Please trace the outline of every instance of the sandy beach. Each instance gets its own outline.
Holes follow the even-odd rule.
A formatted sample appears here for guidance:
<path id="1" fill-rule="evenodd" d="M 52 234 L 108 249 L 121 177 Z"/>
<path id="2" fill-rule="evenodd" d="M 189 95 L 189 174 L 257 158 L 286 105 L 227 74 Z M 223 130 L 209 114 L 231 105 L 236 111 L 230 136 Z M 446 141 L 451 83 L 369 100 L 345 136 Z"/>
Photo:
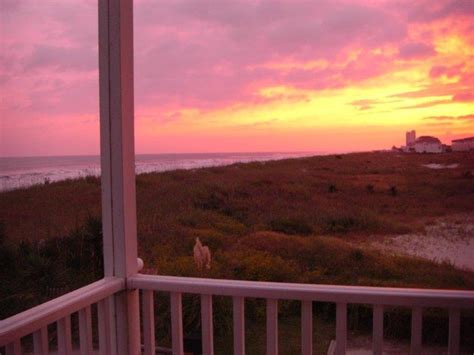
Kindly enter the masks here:
<path id="1" fill-rule="evenodd" d="M 382 241 L 372 241 L 368 244 L 373 248 L 393 254 L 411 255 L 427 259 L 441 263 L 445 262 L 454 265 L 459 268 L 474 271 L 474 217 L 469 215 L 460 215 L 453 217 L 448 217 L 437 220 L 434 224 L 427 225 L 423 233 L 406 234 L 402 235 L 384 237 Z"/>

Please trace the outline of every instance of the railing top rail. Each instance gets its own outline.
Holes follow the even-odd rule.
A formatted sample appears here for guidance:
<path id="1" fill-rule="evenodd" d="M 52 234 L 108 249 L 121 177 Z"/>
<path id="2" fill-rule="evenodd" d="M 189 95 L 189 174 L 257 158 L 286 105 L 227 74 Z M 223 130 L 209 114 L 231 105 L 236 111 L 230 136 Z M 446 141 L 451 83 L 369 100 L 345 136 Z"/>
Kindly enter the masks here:
<path id="1" fill-rule="evenodd" d="M 456 308 L 474 308 L 474 291 L 458 290 L 424 289 L 380 287 L 352 286 L 323 285 L 288 283 L 232 280 L 148 275 L 138 274 L 127 279 L 127 288 L 133 288 L 162 291 L 248 297 L 255 298 L 283 299 L 290 300 L 307 300 L 338 303 L 377 304 L 397 306 L 410 306 Z"/>
<path id="2" fill-rule="evenodd" d="M 64 295 L 20 313 L 4 320 L 0 321 L 0 346 L 3 346 L 21 337 L 29 334 L 67 315 L 75 312 L 125 288 L 125 280 L 120 278 L 110 277 L 98 281 Z"/>

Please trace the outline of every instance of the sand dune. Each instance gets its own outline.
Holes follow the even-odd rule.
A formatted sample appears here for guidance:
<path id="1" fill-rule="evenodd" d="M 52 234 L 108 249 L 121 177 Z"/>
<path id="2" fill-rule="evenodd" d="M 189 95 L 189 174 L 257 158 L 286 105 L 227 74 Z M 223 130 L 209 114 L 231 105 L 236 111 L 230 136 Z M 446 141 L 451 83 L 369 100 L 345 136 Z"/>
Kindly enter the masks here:
<path id="1" fill-rule="evenodd" d="M 371 246 L 377 249 L 392 253 L 413 255 L 439 262 L 447 262 L 460 268 L 474 270 L 474 217 L 465 215 L 440 219 L 435 223 L 425 227 L 424 233 L 414 234 L 407 234 L 384 238 L 381 242 L 376 241 L 370 242 Z"/>

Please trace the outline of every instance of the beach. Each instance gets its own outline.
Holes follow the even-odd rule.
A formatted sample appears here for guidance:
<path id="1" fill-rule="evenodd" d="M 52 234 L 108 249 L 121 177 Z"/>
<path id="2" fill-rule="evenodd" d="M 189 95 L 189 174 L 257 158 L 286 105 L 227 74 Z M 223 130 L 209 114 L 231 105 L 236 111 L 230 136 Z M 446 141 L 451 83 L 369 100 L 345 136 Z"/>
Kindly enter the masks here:
<path id="1" fill-rule="evenodd" d="M 410 255 L 434 261 L 438 263 L 445 263 L 453 265 L 459 268 L 474 271 L 474 216 L 470 215 L 461 215 L 441 218 L 426 226 L 423 232 L 418 233 L 384 237 L 382 241 L 378 241 L 368 242 L 367 245 L 383 252 L 404 255 Z"/>
<path id="2" fill-rule="evenodd" d="M 34 157 L 0 157 L 0 191 L 10 190 L 27 187 L 34 185 L 92 176 L 100 176 L 100 157 L 96 155 L 82 156 L 56 156 Z M 264 161 L 278 160 L 287 158 L 308 156 L 323 153 L 295 152 L 281 152 L 253 153 L 206 153 L 184 154 L 137 154 L 135 164 L 137 174 L 167 171 L 181 169 L 191 169 L 216 166 L 223 166 L 239 162 Z"/>
<path id="3" fill-rule="evenodd" d="M 143 173 L 136 176 L 138 256 L 144 260 L 146 274 L 297 283 L 474 290 L 474 276 L 471 260 L 474 201 L 474 158 L 472 154 L 456 153 L 434 155 L 387 152 L 368 152 L 348 154 L 291 158 L 277 160 L 238 162 L 228 165 Z M 8 270 L 19 270 L 5 275 L 4 292 L 15 294 L 14 301 L 0 294 L 0 314 L 9 315 L 82 286 L 102 277 L 101 232 L 101 180 L 94 175 L 81 178 L 38 184 L 29 187 L 0 192 L 0 231 Z M 316 341 L 319 351 L 326 351 L 333 336 L 330 329 L 335 325 L 325 319 L 334 319 L 334 307 L 318 303 L 315 318 L 324 334 Z M 409 328 L 410 310 L 386 310 L 393 326 L 388 330 L 387 339 L 397 344 L 407 336 L 403 331 Z M 355 305 L 350 309 L 349 326 L 371 329 L 370 309 L 363 305 Z M 213 256 L 210 269 L 198 270 L 192 256 L 197 237 Z M 280 324 L 292 334 L 297 310 L 291 303 L 282 303 Z M 262 304 L 257 300 L 248 300 L 249 323 L 256 326 L 265 319 Z M 428 310 L 424 315 L 424 329 L 436 329 L 445 315 Z M 185 304 L 188 310 L 185 321 L 192 325 L 200 304 L 189 298 Z M 435 344 L 443 339 L 443 333 L 430 332 L 429 342 Z M 216 299 L 216 311 L 226 314 L 226 302 Z M 230 318 L 222 317 L 216 324 L 224 330 Z M 256 349 L 263 333 L 258 333 L 250 346 Z M 442 169 L 429 168 L 428 164 L 457 167 Z M 165 308 L 165 298 L 159 298 L 157 305 Z M 290 348 L 300 341 L 295 333 Z M 474 347 L 474 340 L 462 346 Z M 166 308 L 157 309 L 166 316 Z M 166 332 L 161 324 L 157 332 Z M 465 329 L 474 331 L 468 323 Z"/>

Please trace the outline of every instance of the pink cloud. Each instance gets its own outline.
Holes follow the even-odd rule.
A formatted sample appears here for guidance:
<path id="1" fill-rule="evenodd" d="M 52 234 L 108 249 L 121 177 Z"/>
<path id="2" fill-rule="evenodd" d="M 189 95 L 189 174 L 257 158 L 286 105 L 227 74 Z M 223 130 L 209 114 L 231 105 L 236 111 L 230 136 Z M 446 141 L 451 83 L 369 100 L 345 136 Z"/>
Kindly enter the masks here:
<path id="1" fill-rule="evenodd" d="M 424 22 L 424 23 L 447 18 L 453 16 L 474 16 L 474 6 L 471 0 L 437 0 L 439 1 L 423 0 L 414 1 L 406 0 L 402 0 L 395 2 L 397 9 L 405 15 L 408 21 L 413 22 Z"/>
<path id="2" fill-rule="evenodd" d="M 465 92 L 459 93 L 454 95 L 453 97 L 453 101 L 462 102 L 474 102 L 474 93 L 471 91 L 467 91 Z"/>
<path id="3" fill-rule="evenodd" d="M 135 80 L 137 112 L 144 112 L 149 107 L 170 108 L 171 112 L 163 115 L 162 122 L 178 121 L 180 106 L 208 110 L 238 103 L 257 104 L 269 99 L 258 96 L 258 89 L 265 86 L 284 85 L 302 89 L 321 90 L 354 85 L 390 72 L 396 59 L 414 61 L 437 55 L 429 36 L 421 42 L 410 37 L 408 29 L 413 23 L 426 23 L 451 18 L 454 24 L 474 19 L 473 1 L 469 0 L 411 1 L 287 0 L 267 1 L 237 0 L 217 2 L 212 0 L 135 0 Z M 1 0 L 0 90 L 6 99 L 0 104 L 0 112 L 13 130 L 16 122 L 34 124 L 47 117 L 49 122 L 74 121 L 85 115 L 98 115 L 97 0 L 67 1 Z M 467 90 L 472 87 L 472 76 L 461 64 L 457 66 L 434 66 L 430 72 L 431 78 L 460 76 L 459 84 L 432 85 L 410 93 L 400 93 L 398 97 L 421 97 L 433 95 L 451 95 L 455 101 L 473 101 Z M 280 62 L 301 63 L 322 59 L 329 64 L 323 68 L 294 67 L 286 70 L 270 67 L 266 64 Z M 379 51 L 386 46 L 399 49 L 398 53 Z M 474 31 L 471 24 L 466 31 Z M 356 106 L 368 108 L 369 104 Z"/>
<path id="4" fill-rule="evenodd" d="M 399 57 L 406 60 L 421 59 L 432 56 L 436 54 L 436 52 L 432 46 L 427 44 L 421 43 L 408 43 L 403 45 L 399 49 Z"/>
<path id="5" fill-rule="evenodd" d="M 430 77 L 435 78 L 437 78 L 444 75 L 450 78 L 456 76 L 460 75 L 463 68 L 464 68 L 464 64 L 458 64 L 460 65 L 450 66 L 435 66 L 431 68 L 430 73 Z"/>
<path id="6" fill-rule="evenodd" d="M 186 105 L 211 106 L 234 101 L 250 100 L 255 83 L 296 85 L 300 87 L 324 88 L 342 86 L 346 81 L 340 79 L 341 74 L 335 75 L 335 69 L 323 70 L 305 70 L 297 69 L 283 73 L 278 70 L 262 69 L 258 67 L 270 61 L 281 60 L 303 61 L 319 59 L 344 60 L 350 48 L 354 47 L 368 49 L 403 39 L 406 34 L 406 25 L 390 12 L 378 7 L 346 2 L 322 1 L 315 3 L 307 1 L 285 1 L 269 2 L 235 1 L 228 3 L 216 3 L 212 1 L 188 1 L 166 2 L 157 7 L 154 1 L 142 0 L 136 8 L 137 86 L 137 102 L 161 102 L 178 101 Z M 363 64 L 351 63 L 343 74 L 349 78 L 363 80 L 372 74 L 375 61 L 363 69 Z M 144 34 L 152 32 L 156 34 L 156 41 L 150 41 Z M 224 72 L 216 71 L 215 67 L 226 67 Z M 170 17 L 176 20 L 170 23 Z"/>

